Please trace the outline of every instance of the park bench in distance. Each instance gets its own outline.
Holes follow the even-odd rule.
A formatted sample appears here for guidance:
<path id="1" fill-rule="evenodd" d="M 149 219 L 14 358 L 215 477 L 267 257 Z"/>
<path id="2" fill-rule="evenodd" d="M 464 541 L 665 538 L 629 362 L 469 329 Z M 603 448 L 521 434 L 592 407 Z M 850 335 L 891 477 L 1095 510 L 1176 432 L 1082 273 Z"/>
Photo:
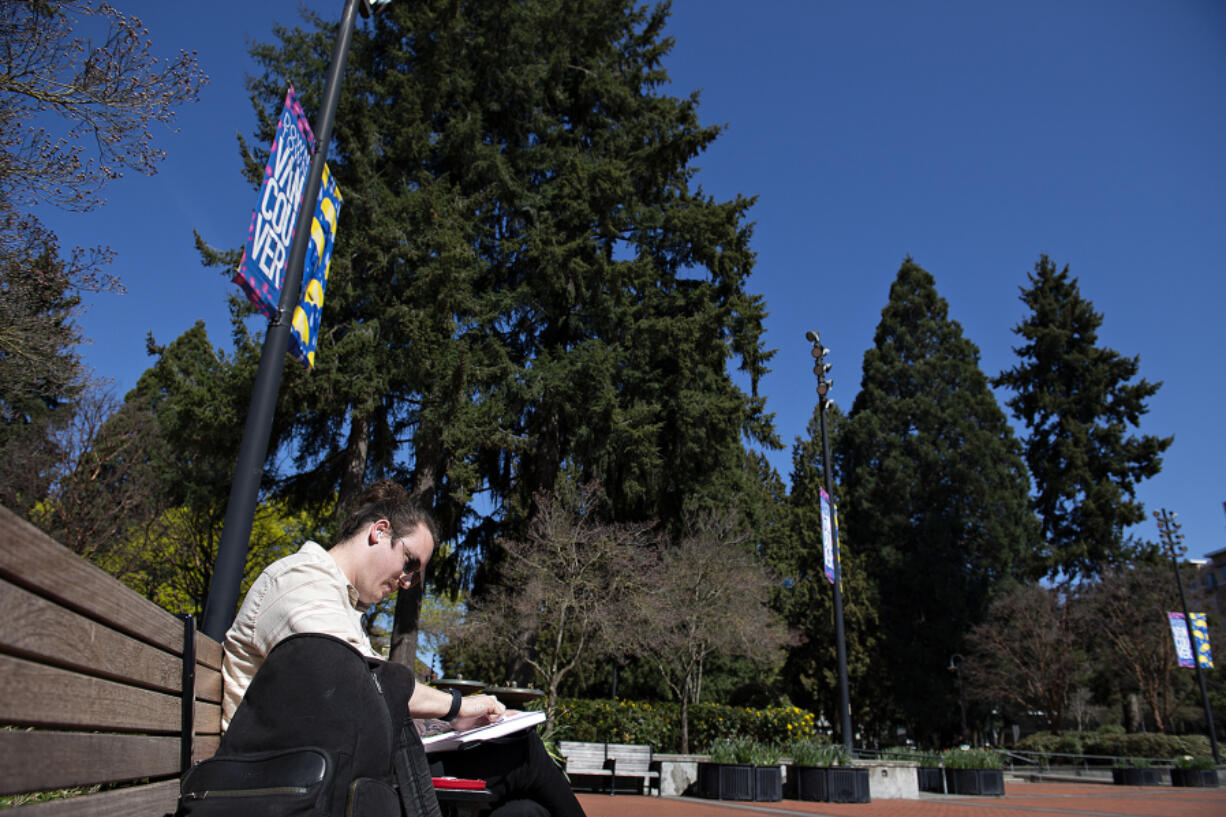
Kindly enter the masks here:
<path id="1" fill-rule="evenodd" d="M 580 787 L 584 785 L 583 777 L 601 778 L 598 788 L 614 795 L 619 778 L 633 778 L 637 791 L 650 794 L 652 787 L 659 795 L 659 771 L 653 768 L 653 751 L 650 745 L 616 744 L 570 741 L 559 741 L 559 751 L 566 759 L 565 771 L 573 786 Z M 608 782 L 607 786 L 603 785 L 605 777 Z"/>

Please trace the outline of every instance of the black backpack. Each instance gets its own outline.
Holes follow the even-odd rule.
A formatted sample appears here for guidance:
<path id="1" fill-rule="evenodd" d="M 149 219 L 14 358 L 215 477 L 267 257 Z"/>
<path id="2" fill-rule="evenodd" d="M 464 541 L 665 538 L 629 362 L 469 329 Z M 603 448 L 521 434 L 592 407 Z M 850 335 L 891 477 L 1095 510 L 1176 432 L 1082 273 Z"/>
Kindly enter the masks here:
<path id="1" fill-rule="evenodd" d="M 364 656 L 350 644 L 325 634 L 301 634 L 289 637 L 273 649 L 253 679 L 214 756 L 193 766 L 183 777 L 176 817 L 291 817 L 440 817 L 422 744 L 408 714 L 408 702 L 415 681 L 409 668 Z"/>

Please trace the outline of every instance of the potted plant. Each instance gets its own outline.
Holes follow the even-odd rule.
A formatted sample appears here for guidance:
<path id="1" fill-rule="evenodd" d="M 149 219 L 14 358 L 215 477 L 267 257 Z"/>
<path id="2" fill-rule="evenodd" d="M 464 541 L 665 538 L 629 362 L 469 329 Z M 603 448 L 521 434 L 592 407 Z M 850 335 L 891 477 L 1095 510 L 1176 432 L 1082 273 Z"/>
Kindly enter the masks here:
<path id="1" fill-rule="evenodd" d="M 700 797 L 711 799 L 755 801 L 776 801 L 782 798 L 782 770 L 779 765 L 778 750 L 746 738 L 718 740 L 709 751 L 710 761 L 698 763 L 697 791 Z"/>
<path id="2" fill-rule="evenodd" d="M 1112 771 L 1112 781 L 1116 785 L 1151 786 L 1159 785 L 1158 770 L 1151 768 L 1149 760 L 1145 758 L 1135 757 L 1126 757 L 1115 760 Z"/>
<path id="3" fill-rule="evenodd" d="M 868 770 L 854 767 L 850 755 L 843 746 L 806 741 L 793 744 L 790 748 L 791 763 L 788 768 L 787 796 L 791 799 L 824 802 L 870 802 Z"/>
<path id="4" fill-rule="evenodd" d="M 774 745 L 754 743 L 749 754 L 750 761 L 754 768 L 755 783 L 754 800 L 760 802 L 776 802 L 782 800 L 782 768 L 780 764 L 780 750 Z"/>
<path id="5" fill-rule="evenodd" d="M 914 758 L 918 761 L 917 774 L 917 783 L 920 791 L 941 793 L 945 792 L 944 779 L 944 774 L 941 762 L 941 755 L 932 753 L 924 753 Z"/>
<path id="6" fill-rule="evenodd" d="M 1219 783 L 1217 772 L 1214 766 L 1212 758 L 1199 756 L 1187 755 L 1173 759 L 1170 773 L 1172 786 L 1197 787 L 1217 787 Z"/>
<path id="7" fill-rule="evenodd" d="M 985 795 L 1004 795 L 1003 768 L 1003 759 L 997 752 L 985 749 L 952 749 L 944 754 L 943 761 L 947 791 L 952 794 Z"/>

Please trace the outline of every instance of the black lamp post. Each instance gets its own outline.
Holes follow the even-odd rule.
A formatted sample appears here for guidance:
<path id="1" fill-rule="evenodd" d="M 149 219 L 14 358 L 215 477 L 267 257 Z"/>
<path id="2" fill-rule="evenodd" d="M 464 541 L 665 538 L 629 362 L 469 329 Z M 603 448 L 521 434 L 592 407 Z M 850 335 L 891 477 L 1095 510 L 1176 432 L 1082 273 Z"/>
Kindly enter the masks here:
<path id="1" fill-rule="evenodd" d="M 1206 721 L 1214 762 L 1218 764 L 1222 763 L 1211 708 L 1207 694 L 1205 679 L 1195 645 L 1190 617 L 1179 566 L 1179 561 L 1187 551 L 1181 544 L 1184 537 L 1180 531 L 1181 525 L 1176 520 L 1177 514 L 1163 509 L 1152 512 L 1157 520 L 1162 545 L 1172 561 L 1180 596 L 1189 646 L 1193 656 L 1193 663 L 1198 679 Z"/>
<path id="2" fill-rule="evenodd" d="M 844 747 L 850 752 L 852 748 L 852 732 L 850 715 L 845 638 L 841 585 L 841 561 L 836 552 L 834 584 L 834 605 L 840 699 L 840 721 Z M 817 392 L 819 400 L 819 414 L 823 451 L 824 487 L 833 504 L 832 470 L 825 412 L 829 404 L 827 395 L 834 382 L 826 377 L 832 366 L 824 360 L 830 349 L 823 346 L 818 332 L 809 330 L 804 337 L 812 344 L 811 354 L 815 360 L 814 372 L 817 377 Z"/>
<path id="3" fill-rule="evenodd" d="M 267 455 L 277 395 L 291 332 L 290 316 L 298 301 L 306 252 L 339 97 L 341 78 L 351 41 L 357 13 L 370 16 L 373 0 L 345 0 L 338 37 L 331 59 L 315 130 L 316 144 L 296 222 L 286 273 L 278 304 L 278 316 L 268 326 L 248 412 L 205 609 L 202 631 L 216 640 L 222 640 L 234 617 L 258 496 L 264 461 Z M 386 3 L 376 0 L 373 5 L 378 8 Z"/>

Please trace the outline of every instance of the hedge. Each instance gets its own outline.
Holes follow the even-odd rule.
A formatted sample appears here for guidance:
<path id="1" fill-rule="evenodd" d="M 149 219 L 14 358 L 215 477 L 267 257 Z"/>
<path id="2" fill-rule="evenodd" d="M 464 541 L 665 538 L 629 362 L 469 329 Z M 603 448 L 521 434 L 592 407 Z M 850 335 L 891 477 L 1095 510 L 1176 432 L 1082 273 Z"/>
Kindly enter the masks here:
<path id="1" fill-rule="evenodd" d="M 680 752 L 679 704 L 604 699 L 559 699 L 552 725 L 554 739 L 617 743 L 650 744 L 657 752 L 672 753 Z M 795 707 L 778 707 L 755 709 L 714 704 L 691 704 L 689 708 L 689 750 L 694 753 L 707 753 L 713 743 L 726 738 L 747 738 L 766 744 L 784 745 L 800 739 L 822 740 L 824 736 L 818 734 L 816 715 Z"/>
<path id="2" fill-rule="evenodd" d="M 1041 733 L 1030 735 L 1019 741 L 1015 748 L 1021 751 L 1049 753 L 1098 755 L 1121 757 L 1170 758 L 1183 755 L 1206 756 L 1211 754 L 1210 743 L 1206 735 L 1172 735 L 1157 733 L 1142 733 L 1120 734 L 1093 732 L 1056 735 Z"/>

